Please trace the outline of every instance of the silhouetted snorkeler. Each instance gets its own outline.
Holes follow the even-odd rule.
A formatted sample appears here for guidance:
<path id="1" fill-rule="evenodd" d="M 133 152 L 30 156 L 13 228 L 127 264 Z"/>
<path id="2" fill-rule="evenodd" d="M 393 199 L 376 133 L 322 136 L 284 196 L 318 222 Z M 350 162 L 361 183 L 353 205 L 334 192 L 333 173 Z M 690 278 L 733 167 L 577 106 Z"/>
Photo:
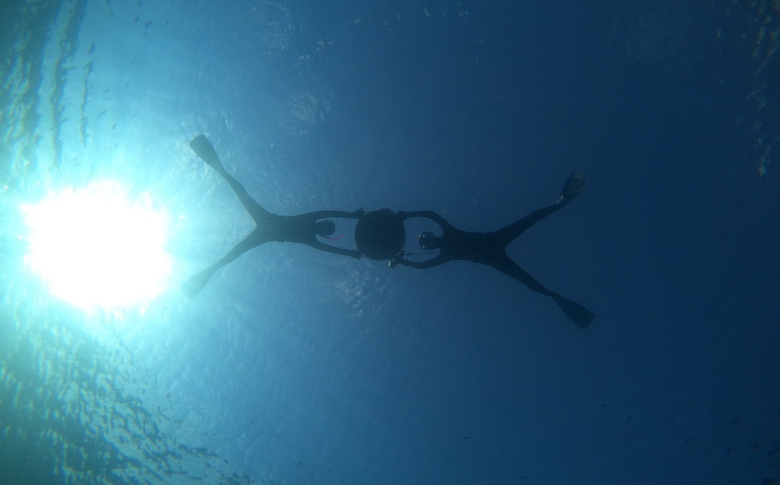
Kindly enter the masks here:
<path id="1" fill-rule="evenodd" d="M 292 216 L 283 216 L 270 213 L 249 196 L 243 186 L 233 177 L 225 171 L 214 148 L 204 135 L 199 135 L 191 141 L 190 145 L 197 155 L 227 181 L 256 224 L 256 228 L 220 260 L 206 269 L 188 279 L 181 286 L 182 290 L 190 299 L 203 289 L 216 270 L 234 260 L 243 253 L 266 242 L 274 241 L 281 242 L 294 242 L 306 244 L 316 249 L 361 259 L 361 251 L 339 248 L 328 245 L 318 240 L 317 236 L 327 238 L 333 234 L 336 227 L 333 221 L 321 219 L 330 218 L 352 218 L 359 219 L 364 213 L 363 208 L 354 212 L 334 211 L 318 211 Z"/>
<path id="2" fill-rule="evenodd" d="M 582 177 L 575 172 L 567 179 L 557 203 L 551 206 L 537 210 L 525 217 L 499 230 L 489 233 L 467 232 L 455 228 L 439 215 L 431 211 L 397 212 L 402 219 L 420 217 L 432 220 L 442 227 L 443 233 L 440 238 L 429 232 L 423 232 L 418 239 L 420 246 L 426 250 L 439 249 L 439 254 L 434 258 L 421 262 L 409 261 L 402 256 L 392 259 L 389 264 L 392 269 L 398 264 L 421 269 L 427 269 L 452 260 L 465 260 L 488 265 L 523 283 L 532 290 L 551 297 L 570 319 L 582 328 L 586 328 L 594 319 L 594 314 L 581 305 L 563 297 L 545 287 L 516 264 L 506 253 L 506 246 L 535 223 L 562 208 L 583 191 L 586 185 Z"/>

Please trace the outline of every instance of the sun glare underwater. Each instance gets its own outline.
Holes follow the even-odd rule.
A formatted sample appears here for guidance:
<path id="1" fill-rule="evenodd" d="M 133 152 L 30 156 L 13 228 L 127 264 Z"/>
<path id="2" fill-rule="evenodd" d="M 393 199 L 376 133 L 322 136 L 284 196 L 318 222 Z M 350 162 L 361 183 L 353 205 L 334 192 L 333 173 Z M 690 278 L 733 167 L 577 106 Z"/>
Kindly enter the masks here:
<path id="1" fill-rule="evenodd" d="M 172 266 L 171 256 L 166 252 L 168 217 L 164 211 L 155 208 L 148 192 L 132 197 L 127 189 L 114 181 L 101 181 L 80 189 L 70 187 L 51 193 L 37 204 L 23 204 L 21 209 L 28 231 L 28 250 L 24 261 L 32 271 L 39 276 L 53 295 L 64 302 L 86 311 L 137 308 L 143 313 L 144 306 L 167 288 Z"/>

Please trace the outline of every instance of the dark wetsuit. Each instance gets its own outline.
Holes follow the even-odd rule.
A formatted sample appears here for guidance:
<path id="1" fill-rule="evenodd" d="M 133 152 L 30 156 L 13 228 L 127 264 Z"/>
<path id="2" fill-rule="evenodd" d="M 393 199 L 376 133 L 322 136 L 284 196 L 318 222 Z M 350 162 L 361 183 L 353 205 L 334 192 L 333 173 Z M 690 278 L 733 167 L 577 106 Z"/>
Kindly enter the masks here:
<path id="1" fill-rule="evenodd" d="M 554 294 L 517 265 L 506 253 L 506 246 L 531 226 L 543 218 L 561 208 L 558 204 L 538 210 L 526 217 L 497 231 L 486 233 L 464 231 L 456 228 L 439 215 L 431 211 L 397 212 L 404 219 L 416 217 L 428 218 L 441 226 L 443 230 L 439 255 L 431 259 L 421 262 L 417 262 L 401 259 L 396 263 L 421 269 L 430 268 L 449 261 L 458 260 L 465 260 L 490 266 L 523 283 L 533 290 L 548 296 Z"/>
<path id="2" fill-rule="evenodd" d="M 243 253 L 266 242 L 293 242 L 306 244 L 316 249 L 361 259 L 360 251 L 334 247 L 317 240 L 316 222 L 326 218 L 360 218 L 364 213 L 362 209 L 354 212 L 334 211 L 336 210 L 318 211 L 292 216 L 283 216 L 270 213 L 249 196 L 242 184 L 226 172 L 210 143 L 202 136 L 198 136 L 191 144 L 196 153 L 228 182 L 255 223 L 256 228 L 219 261 L 185 281 L 181 288 L 186 295 L 191 298 L 201 291 L 216 270 L 234 260 Z"/>
<path id="3" fill-rule="evenodd" d="M 359 251 L 340 248 L 326 244 L 317 239 L 317 235 L 315 225 L 319 220 L 327 218 L 359 218 L 360 212 L 326 211 L 319 211 L 291 216 L 282 216 L 270 213 L 258 206 L 261 211 L 266 212 L 260 218 L 250 213 L 255 221 L 256 229 L 240 242 L 221 260 L 215 264 L 222 266 L 234 260 L 241 254 L 266 242 L 294 242 L 308 245 L 316 249 L 338 254 L 349 256 L 360 259 L 361 255 Z"/>
<path id="4" fill-rule="evenodd" d="M 506 253 L 506 246 L 531 226 L 545 217 L 562 208 L 565 204 L 560 202 L 551 206 L 537 210 L 525 217 L 499 230 L 490 233 L 468 232 L 455 228 L 442 217 L 433 211 L 397 212 L 404 219 L 418 217 L 430 219 L 442 227 L 443 233 L 440 239 L 439 254 L 434 258 L 421 262 L 410 261 L 404 258 L 395 258 L 394 263 L 421 269 L 426 269 L 454 260 L 465 260 L 490 266 L 523 283 L 532 290 L 552 298 L 575 323 L 584 328 L 593 321 L 593 314 L 582 306 L 551 291 L 535 279 L 512 260 Z"/>

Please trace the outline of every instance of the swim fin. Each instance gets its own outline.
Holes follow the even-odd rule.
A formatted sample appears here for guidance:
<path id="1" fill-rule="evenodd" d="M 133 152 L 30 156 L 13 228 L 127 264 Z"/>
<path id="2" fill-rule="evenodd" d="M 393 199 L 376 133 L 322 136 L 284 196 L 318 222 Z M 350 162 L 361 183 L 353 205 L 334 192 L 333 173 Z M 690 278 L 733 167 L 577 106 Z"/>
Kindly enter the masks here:
<path id="1" fill-rule="evenodd" d="M 197 295 L 206 285 L 215 272 L 217 268 L 207 268 L 207 269 L 187 279 L 180 287 L 181 291 L 190 299 Z"/>
<path id="2" fill-rule="evenodd" d="M 557 294 L 550 296 L 569 318 L 580 327 L 584 329 L 588 327 L 592 322 L 595 316 L 593 313 L 581 305 Z"/>
<path id="3" fill-rule="evenodd" d="M 219 171 L 224 170 L 222 166 L 219 158 L 213 146 L 205 136 L 201 134 L 194 138 L 190 143 L 190 145 L 194 152 L 206 163 L 213 168 Z"/>
<path id="4" fill-rule="evenodd" d="M 584 180 L 577 172 L 573 172 L 565 183 L 560 195 L 559 204 L 564 205 L 578 196 L 586 188 L 586 184 Z"/>

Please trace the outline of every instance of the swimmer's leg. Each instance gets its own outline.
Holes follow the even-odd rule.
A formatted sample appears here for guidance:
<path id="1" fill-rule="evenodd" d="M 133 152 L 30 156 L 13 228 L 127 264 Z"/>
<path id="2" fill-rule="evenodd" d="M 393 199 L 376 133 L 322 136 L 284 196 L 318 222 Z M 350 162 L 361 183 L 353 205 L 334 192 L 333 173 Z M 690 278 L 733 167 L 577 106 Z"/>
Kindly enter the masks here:
<path id="1" fill-rule="evenodd" d="M 506 246 L 521 234 L 536 223 L 563 207 L 558 203 L 548 207 L 536 210 L 527 216 L 501 229 L 492 233 L 495 237 L 499 239 L 502 245 Z"/>
<path id="2" fill-rule="evenodd" d="M 573 322 L 583 329 L 590 325 L 594 318 L 594 314 L 581 305 L 562 296 L 548 289 L 520 267 L 505 254 L 488 264 L 489 265 L 524 284 L 530 289 L 536 292 L 543 294 L 552 298 L 555 302 Z"/>
<path id="3" fill-rule="evenodd" d="M 201 159 L 219 173 L 230 185 L 249 214 L 258 225 L 271 214 L 263 208 L 253 199 L 248 194 L 242 184 L 229 174 L 225 170 L 214 148 L 204 135 L 199 135 L 190 142 L 190 146 Z"/>
<path id="4" fill-rule="evenodd" d="M 573 172 L 566 181 L 560 195 L 558 202 L 551 206 L 537 210 L 525 217 L 493 233 L 500 240 L 502 244 L 507 245 L 525 231 L 533 225 L 554 212 L 562 208 L 569 202 L 578 196 L 585 189 L 586 184 L 583 178 L 577 173 Z"/>
<path id="5" fill-rule="evenodd" d="M 267 241 L 267 239 L 259 237 L 258 231 L 256 230 L 240 242 L 220 260 L 209 267 L 186 280 L 181 286 L 181 290 L 187 297 L 192 298 L 200 292 L 206 285 L 210 279 L 218 269 L 233 261 L 245 252 Z"/>

